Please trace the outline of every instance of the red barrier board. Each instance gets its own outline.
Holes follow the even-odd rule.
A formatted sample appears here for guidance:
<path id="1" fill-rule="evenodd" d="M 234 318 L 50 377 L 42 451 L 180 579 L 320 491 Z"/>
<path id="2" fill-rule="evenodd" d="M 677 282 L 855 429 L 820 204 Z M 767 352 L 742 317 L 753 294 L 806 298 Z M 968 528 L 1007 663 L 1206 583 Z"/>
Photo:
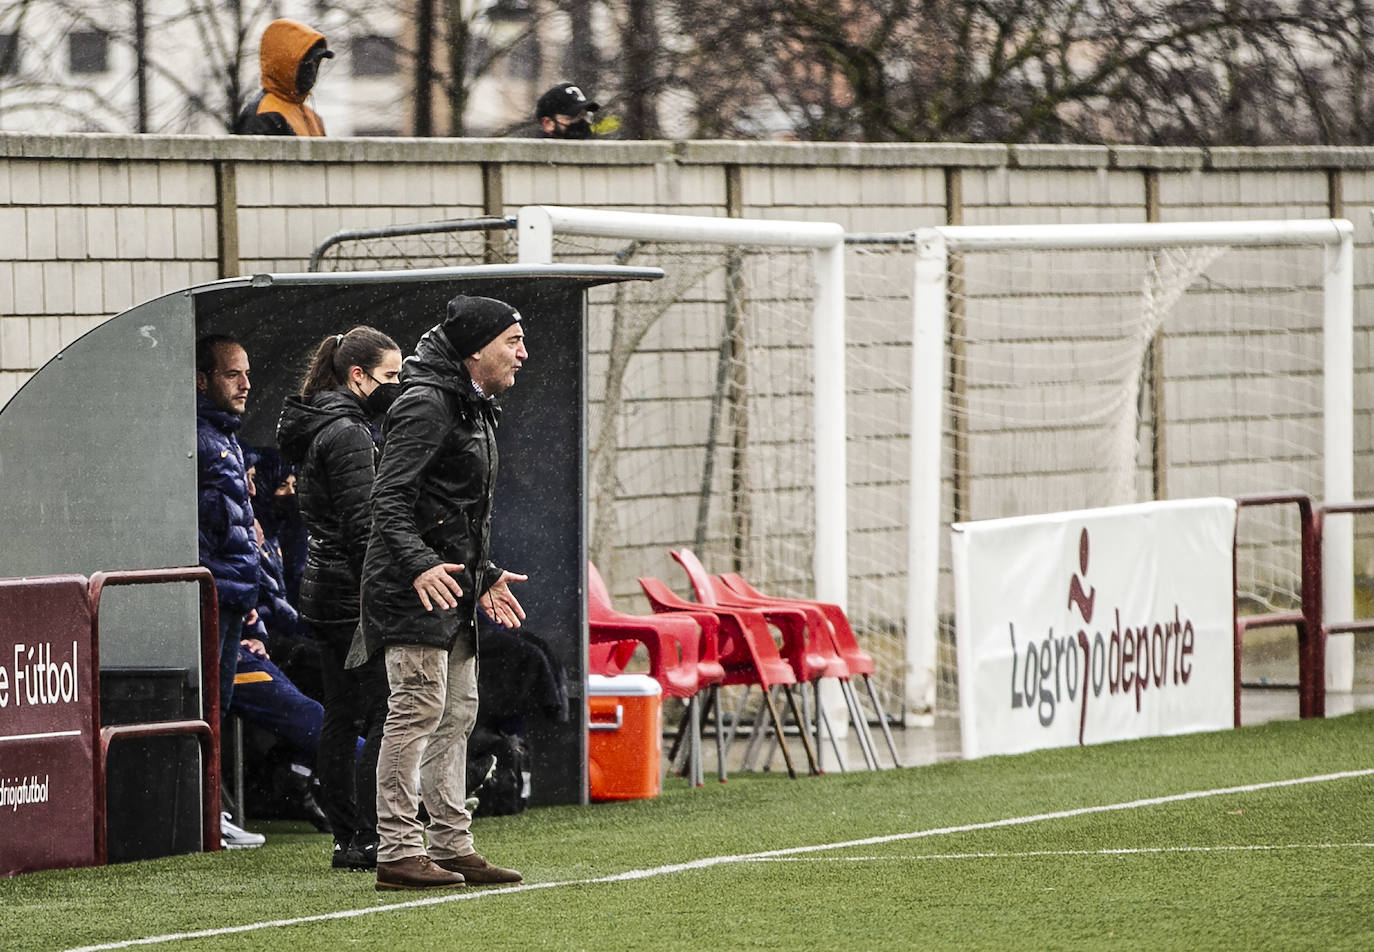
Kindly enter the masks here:
<path id="1" fill-rule="evenodd" d="M 0 877 L 33 870 L 90 865 L 95 862 L 93 787 L 94 730 L 92 715 L 93 659 L 91 613 L 86 579 L 77 575 L 0 580 Z"/>

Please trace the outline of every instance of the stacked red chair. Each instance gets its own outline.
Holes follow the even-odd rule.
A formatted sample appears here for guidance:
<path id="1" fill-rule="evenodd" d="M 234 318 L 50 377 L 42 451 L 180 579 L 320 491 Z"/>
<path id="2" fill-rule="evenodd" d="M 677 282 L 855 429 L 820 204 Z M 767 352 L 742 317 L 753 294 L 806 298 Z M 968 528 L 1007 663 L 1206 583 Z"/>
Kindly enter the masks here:
<path id="1" fill-rule="evenodd" d="M 797 774 L 786 740 L 784 727 L 773 699 L 774 689 L 781 689 L 798 724 L 810 771 L 817 774 L 821 770 L 806 726 L 806 720 L 791 687 L 798 682 L 792 666 L 780 655 L 767 620 L 762 613 L 749 609 L 691 601 L 681 598 L 663 581 L 650 577 L 638 579 L 655 612 L 667 614 L 708 612 L 719 620 L 719 642 L 720 660 L 725 672 L 724 685 L 759 686 L 763 697 L 761 710 L 767 711 L 790 777 Z M 732 724 L 731 741 L 743 718 L 738 712 Z M 751 746 L 764 735 L 756 728 L 751 739 Z M 747 691 L 738 710 L 742 712 L 748 699 Z"/>
<path id="2" fill-rule="evenodd" d="M 862 678 L 890 752 L 894 767 L 902 766 L 886 713 L 871 678 L 876 668 L 874 658 L 862 649 L 843 609 L 837 604 L 800 599 L 792 599 L 766 595 L 753 586 L 738 573 L 722 573 L 716 576 L 724 585 L 741 597 L 761 599 L 785 605 L 796 605 L 814 608 L 822 614 L 829 625 L 833 643 L 848 665 L 851 676 L 858 676 Z M 851 715 L 857 714 L 864 723 L 860 739 L 862 745 L 866 736 L 865 756 L 870 758 L 870 767 L 877 763 L 876 751 L 851 683 L 849 687 L 847 702 L 851 704 Z"/>
<path id="3" fill-rule="evenodd" d="M 639 645 L 644 645 L 648 658 L 648 675 L 658 682 L 665 696 L 675 697 L 686 701 L 687 713 L 683 726 L 687 732 L 687 777 L 692 785 L 702 784 L 699 695 L 704 687 L 712 689 L 724 678 L 724 671 L 712 658 L 716 653 L 714 632 L 706 633 L 696 620 L 688 616 L 634 615 L 618 612 L 612 605 L 608 590 L 595 565 L 588 562 L 589 669 L 591 673 L 612 676 L 623 672 Z"/>
<path id="4" fill-rule="evenodd" d="M 844 756 L 822 699 L 821 681 L 832 678 L 838 685 L 870 770 L 876 767 L 865 742 L 869 740 L 866 722 L 861 713 L 856 713 L 852 703 L 849 667 L 835 645 L 829 623 L 819 609 L 812 606 L 738 594 L 716 577 L 710 575 L 692 551 L 684 548 L 670 553 L 685 571 L 698 601 L 759 612 L 782 633 L 781 655 L 791 666 L 799 683 L 811 686 L 813 730 L 818 765 L 821 769 L 825 742 L 828 737 L 840 769 L 845 770 Z M 805 711 L 807 695 L 803 692 L 802 701 Z"/>

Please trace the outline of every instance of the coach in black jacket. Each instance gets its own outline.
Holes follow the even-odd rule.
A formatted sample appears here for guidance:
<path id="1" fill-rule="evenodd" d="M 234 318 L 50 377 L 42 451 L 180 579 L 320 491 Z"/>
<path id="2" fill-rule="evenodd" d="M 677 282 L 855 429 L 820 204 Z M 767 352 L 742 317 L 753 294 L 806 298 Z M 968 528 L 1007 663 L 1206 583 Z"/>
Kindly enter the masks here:
<path id="1" fill-rule="evenodd" d="M 382 451 L 372 497 L 372 526 L 362 575 L 362 640 L 370 652 L 384 649 L 390 695 L 378 766 L 378 889 L 426 889 L 473 883 L 520 882 L 520 873 L 491 865 L 474 851 L 466 802 L 466 742 L 477 717 L 476 614 L 479 606 L 499 624 L 517 628 L 525 614 L 508 586 L 526 577 L 497 568 L 487 556 L 497 461 L 495 396 L 512 385 L 527 355 L 519 312 L 501 301 L 460 295 L 449 302 L 445 322 L 426 333 L 401 368 L 401 393 L 386 415 Z M 428 828 L 418 819 L 420 789 L 429 818 Z"/>

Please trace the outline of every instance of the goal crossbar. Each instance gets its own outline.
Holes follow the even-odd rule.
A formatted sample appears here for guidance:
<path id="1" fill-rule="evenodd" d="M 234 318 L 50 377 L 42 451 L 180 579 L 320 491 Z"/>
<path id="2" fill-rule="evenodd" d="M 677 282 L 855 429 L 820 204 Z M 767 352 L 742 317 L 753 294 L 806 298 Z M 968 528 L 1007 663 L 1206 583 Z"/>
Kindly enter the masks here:
<path id="1" fill-rule="evenodd" d="M 1254 247 L 1294 245 L 1335 245 L 1353 238 L 1353 224 L 1339 218 L 1309 220 L 1267 220 L 1212 222 L 1181 222 L 992 226 L 947 226 L 918 229 L 913 233 L 918 241 L 941 239 L 951 251 L 970 250 L 1007 250 L 1021 248 L 1032 250 L 1115 249 L 1174 246 L 1239 245 Z"/>

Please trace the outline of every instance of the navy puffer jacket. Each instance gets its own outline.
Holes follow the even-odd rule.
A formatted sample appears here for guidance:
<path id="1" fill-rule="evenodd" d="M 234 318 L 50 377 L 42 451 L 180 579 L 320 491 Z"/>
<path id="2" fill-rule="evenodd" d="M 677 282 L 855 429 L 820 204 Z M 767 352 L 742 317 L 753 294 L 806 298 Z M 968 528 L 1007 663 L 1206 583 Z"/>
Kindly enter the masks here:
<path id="1" fill-rule="evenodd" d="M 235 434 L 241 423 L 240 417 L 217 407 L 203 394 L 197 394 L 197 421 L 199 560 L 214 576 L 221 609 L 230 608 L 246 613 L 256 605 L 258 598 L 259 553 L 253 527 L 253 515 L 243 454 Z"/>

